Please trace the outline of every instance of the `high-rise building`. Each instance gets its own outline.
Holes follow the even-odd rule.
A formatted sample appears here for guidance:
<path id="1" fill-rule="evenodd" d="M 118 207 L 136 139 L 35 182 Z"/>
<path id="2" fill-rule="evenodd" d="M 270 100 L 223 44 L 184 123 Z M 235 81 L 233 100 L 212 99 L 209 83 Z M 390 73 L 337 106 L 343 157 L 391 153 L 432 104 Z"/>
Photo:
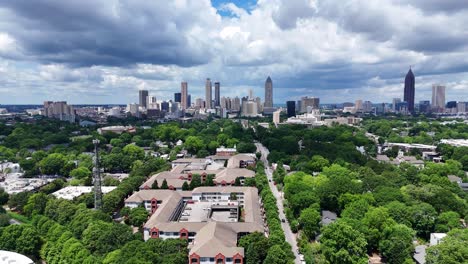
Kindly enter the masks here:
<path id="1" fill-rule="evenodd" d="M 445 108 L 445 86 L 439 85 L 435 85 L 435 83 L 432 87 L 432 96 L 431 107 L 437 112 L 443 112 Z"/>
<path id="2" fill-rule="evenodd" d="M 215 107 L 219 107 L 220 105 L 220 82 L 215 82 Z"/>
<path id="3" fill-rule="evenodd" d="M 169 102 L 164 101 L 160 103 L 161 107 L 161 111 L 169 112 L 169 106 L 170 108 Z"/>
<path id="4" fill-rule="evenodd" d="M 424 101 L 419 101 L 419 112 L 422 113 L 426 113 L 430 112 L 431 108 L 431 106 L 430 101 L 426 100 L 422 100 Z"/>
<path id="5" fill-rule="evenodd" d="M 174 93 L 174 101 L 180 103 L 181 103 L 181 93 Z"/>
<path id="6" fill-rule="evenodd" d="M 371 112 L 373 107 L 372 102 L 370 101 L 364 101 L 363 106 L 363 112 Z"/>
<path id="7" fill-rule="evenodd" d="M 190 93 L 187 97 L 187 107 L 191 107 L 192 103 L 191 105 L 191 96 Z"/>
<path id="8" fill-rule="evenodd" d="M 310 107 L 312 109 L 319 109 L 319 107 L 320 99 L 317 97 L 310 97 L 306 96 L 301 98 L 301 107 L 300 112 L 304 113 L 307 112 L 308 107 Z"/>
<path id="9" fill-rule="evenodd" d="M 269 75 L 265 83 L 265 100 L 264 107 L 273 107 L 273 86 L 272 81 Z"/>
<path id="10" fill-rule="evenodd" d="M 392 111 L 395 112 L 400 111 L 397 108 L 397 103 L 398 105 L 401 101 L 401 99 L 399 98 L 393 98 L 392 103 Z"/>
<path id="11" fill-rule="evenodd" d="M 188 107 L 190 107 L 190 105 L 188 101 L 188 86 L 187 82 L 182 82 L 181 85 L 181 109 L 184 110 Z"/>
<path id="12" fill-rule="evenodd" d="M 236 96 L 232 101 L 232 110 L 235 111 L 240 111 L 240 98 Z"/>
<path id="13" fill-rule="evenodd" d="M 288 117 L 292 117 L 296 115 L 295 104 L 297 103 L 294 101 L 288 101 L 286 102 L 287 108 L 287 113 Z"/>
<path id="14" fill-rule="evenodd" d="M 408 112 L 413 113 L 414 113 L 414 108 L 415 88 L 415 77 L 411 69 L 412 68 L 410 68 L 405 78 L 404 93 L 404 101 L 408 103 Z"/>
<path id="15" fill-rule="evenodd" d="M 278 110 L 274 112 L 273 113 L 273 122 L 275 125 L 280 123 L 280 119 L 281 109 Z"/>
<path id="16" fill-rule="evenodd" d="M 205 108 L 207 109 L 211 109 L 212 107 L 212 84 L 210 79 L 208 78 L 206 79 L 205 90 Z"/>
<path id="17" fill-rule="evenodd" d="M 198 108 L 204 108 L 204 102 L 202 98 L 196 98 L 195 101 L 195 106 Z"/>
<path id="18" fill-rule="evenodd" d="M 139 108 L 139 104 L 133 103 L 127 105 L 127 110 L 132 116 L 139 117 L 140 115 Z"/>
<path id="19" fill-rule="evenodd" d="M 467 112 L 466 109 L 467 107 L 467 103 L 465 102 L 458 102 L 457 105 L 457 112 L 459 113 L 463 113 Z"/>
<path id="20" fill-rule="evenodd" d="M 45 101 L 44 104 L 44 108 L 43 115 L 52 118 L 58 119 L 62 121 L 67 121 L 72 123 L 75 122 L 76 118 L 76 114 L 74 109 L 72 105 L 67 105 L 67 101 L 59 101 L 55 102 L 49 101 Z"/>
<path id="21" fill-rule="evenodd" d="M 363 110 L 363 102 L 360 98 L 359 100 L 356 100 L 355 103 L 355 108 L 356 112 L 359 112 Z"/>
<path id="22" fill-rule="evenodd" d="M 254 117 L 258 115 L 258 106 L 256 101 L 252 100 L 243 100 L 242 103 L 242 116 L 250 117 Z"/>
<path id="23" fill-rule="evenodd" d="M 148 96 L 147 99 L 147 109 L 158 109 L 158 106 L 157 101 L 155 96 Z"/>
<path id="24" fill-rule="evenodd" d="M 139 90 L 139 105 L 142 107 L 147 108 L 147 104 L 148 90 Z"/>

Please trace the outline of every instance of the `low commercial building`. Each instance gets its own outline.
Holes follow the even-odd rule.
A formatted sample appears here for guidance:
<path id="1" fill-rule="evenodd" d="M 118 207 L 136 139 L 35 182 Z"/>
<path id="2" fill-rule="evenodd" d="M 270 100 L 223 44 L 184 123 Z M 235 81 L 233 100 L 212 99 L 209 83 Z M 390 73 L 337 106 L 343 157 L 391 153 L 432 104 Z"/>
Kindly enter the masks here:
<path id="1" fill-rule="evenodd" d="M 0 250 L 0 263 L 11 264 L 34 264 L 34 261 L 33 261 L 29 258 L 21 254 L 14 252 L 2 250 Z"/>
<path id="2" fill-rule="evenodd" d="M 104 127 L 97 129 L 98 133 L 102 135 L 103 134 L 109 132 L 119 134 L 121 134 L 125 132 L 130 133 L 135 133 L 136 131 L 135 127 L 129 126 L 107 126 L 109 127 Z"/>
<path id="3" fill-rule="evenodd" d="M 92 192 L 95 188 L 91 186 L 67 186 L 51 194 L 58 198 L 66 199 L 67 200 L 71 200 L 84 194 Z M 103 194 L 105 194 L 117 188 L 114 186 L 102 186 L 101 189 Z"/>

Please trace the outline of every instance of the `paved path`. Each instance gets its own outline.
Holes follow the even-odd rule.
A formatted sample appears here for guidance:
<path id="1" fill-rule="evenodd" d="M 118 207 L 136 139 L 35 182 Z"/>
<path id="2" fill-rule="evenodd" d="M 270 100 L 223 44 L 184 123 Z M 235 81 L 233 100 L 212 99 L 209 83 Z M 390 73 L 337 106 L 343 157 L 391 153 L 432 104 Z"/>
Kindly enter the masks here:
<path id="1" fill-rule="evenodd" d="M 265 172 L 269 181 L 269 186 L 271 190 L 277 201 L 277 206 L 279 210 L 279 215 L 280 219 L 284 219 L 286 223 L 280 222 L 285 235 L 287 241 L 292 247 L 293 252 L 295 256 L 295 264 L 301 264 L 301 262 L 298 254 L 298 250 L 296 238 L 295 234 L 293 233 L 284 213 L 283 202 L 283 198 L 281 194 L 276 187 L 273 182 L 272 173 L 267 158 L 270 151 L 260 143 L 256 143 L 257 151 L 261 152 L 262 156 L 261 159 L 265 166 Z"/>

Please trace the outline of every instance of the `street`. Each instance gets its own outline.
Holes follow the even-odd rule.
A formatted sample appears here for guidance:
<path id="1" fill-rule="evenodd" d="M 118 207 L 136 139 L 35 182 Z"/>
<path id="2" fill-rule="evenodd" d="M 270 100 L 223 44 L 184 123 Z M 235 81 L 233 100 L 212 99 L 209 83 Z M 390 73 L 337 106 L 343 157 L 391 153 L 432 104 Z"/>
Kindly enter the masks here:
<path id="1" fill-rule="evenodd" d="M 262 154 L 261 159 L 265 166 L 265 172 L 269 181 L 269 186 L 272 192 L 276 199 L 279 212 L 279 218 L 287 221 L 281 223 L 281 225 L 285 235 L 286 240 L 292 247 L 293 252 L 295 256 L 295 264 L 302 264 L 299 257 L 297 244 L 296 237 L 292 231 L 284 213 L 283 202 L 283 198 L 280 193 L 277 189 L 273 182 L 272 173 L 267 158 L 270 151 L 260 143 L 256 143 L 257 150 Z"/>

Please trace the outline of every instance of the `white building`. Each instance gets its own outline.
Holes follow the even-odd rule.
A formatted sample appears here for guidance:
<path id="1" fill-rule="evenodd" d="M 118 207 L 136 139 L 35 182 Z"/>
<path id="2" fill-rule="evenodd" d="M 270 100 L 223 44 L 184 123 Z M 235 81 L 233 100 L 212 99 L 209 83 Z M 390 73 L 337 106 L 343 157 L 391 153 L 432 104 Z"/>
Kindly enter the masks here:
<path id="1" fill-rule="evenodd" d="M 441 85 L 436 85 L 435 83 L 432 87 L 432 97 L 431 106 L 434 110 L 439 112 L 443 112 L 445 108 L 445 91 L 446 87 Z"/>

